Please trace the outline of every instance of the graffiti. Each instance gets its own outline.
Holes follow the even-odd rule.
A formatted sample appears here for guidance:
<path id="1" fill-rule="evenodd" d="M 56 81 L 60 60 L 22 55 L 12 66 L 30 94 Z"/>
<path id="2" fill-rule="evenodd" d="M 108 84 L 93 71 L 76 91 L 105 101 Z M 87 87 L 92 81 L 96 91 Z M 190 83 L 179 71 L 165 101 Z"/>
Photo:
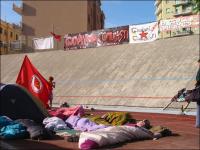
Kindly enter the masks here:
<path id="1" fill-rule="evenodd" d="M 98 45 L 107 45 L 116 44 L 120 44 L 124 42 L 128 42 L 129 34 L 128 28 L 126 29 L 121 29 L 113 31 L 112 30 L 108 31 L 102 31 L 99 35 Z"/>
<path id="2" fill-rule="evenodd" d="M 65 49 L 74 49 L 85 48 L 96 47 L 97 39 L 97 35 L 90 33 L 92 34 L 83 34 L 71 35 L 73 36 L 69 35 L 66 35 L 65 38 Z"/>
<path id="3" fill-rule="evenodd" d="M 64 38 L 65 38 L 64 43 L 64 48 L 69 50 L 74 49 L 88 48 L 97 47 L 108 45 L 112 45 L 121 44 L 125 42 L 129 43 L 129 27 L 127 26 L 123 26 L 125 27 L 112 28 L 104 30 L 95 31 L 88 33 L 71 34 L 67 34 Z"/>
<path id="4" fill-rule="evenodd" d="M 178 30 L 179 29 L 189 27 L 196 27 L 198 26 L 199 28 L 199 15 L 193 15 L 191 16 L 181 17 L 173 19 L 163 20 L 160 21 L 160 26 L 159 24 L 160 31 Z"/>

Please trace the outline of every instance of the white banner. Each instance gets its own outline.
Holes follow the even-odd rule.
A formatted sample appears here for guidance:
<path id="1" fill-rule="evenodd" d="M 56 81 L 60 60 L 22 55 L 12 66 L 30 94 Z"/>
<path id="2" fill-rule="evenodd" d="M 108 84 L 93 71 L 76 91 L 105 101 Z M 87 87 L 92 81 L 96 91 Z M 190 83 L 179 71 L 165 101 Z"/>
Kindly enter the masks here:
<path id="1" fill-rule="evenodd" d="M 199 15 L 190 15 L 192 16 L 181 17 L 173 19 L 163 20 L 161 20 L 159 25 L 160 31 L 164 31 L 177 30 L 182 28 L 193 27 L 199 27 Z"/>
<path id="2" fill-rule="evenodd" d="M 41 49 L 39 50 L 46 49 L 53 49 L 54 47 L 54 42 L 53 37 L 49 37 L 45 38 L 34 38 L 33 40 L 34 48 L 37 49 Z"/>
<path id="3" fill-rule="evenodd" d="M 132 43 L 136 43 L 151 42 L 156 40 L 157 38 L 158 40 L 158 24 L 157 22 L 153 22 L 153 23 L 144 24 L 140 25 L 130 25 L 129 28 L 129 42 Z"/>

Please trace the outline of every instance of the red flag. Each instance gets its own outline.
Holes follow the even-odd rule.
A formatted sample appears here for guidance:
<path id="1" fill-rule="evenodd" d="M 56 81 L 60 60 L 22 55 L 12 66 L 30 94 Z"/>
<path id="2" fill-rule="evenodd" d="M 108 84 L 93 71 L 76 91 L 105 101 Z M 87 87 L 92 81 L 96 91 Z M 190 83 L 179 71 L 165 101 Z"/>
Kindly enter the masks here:
<path id="1" fill-rule="evenodd" d="M 31 63 L 27 56 L 25 56 L 24 60 L 17 78 L 16 83 L 24 87 L 31 93 L 35 96 L 40 99 L 43 104 L 47 107 L 48 107 L 48 103 L 50 91 L 50 86 L 48 82 L 38 71 Z"/>
<path id="2" fill-rule="evenodd" d="M 57 41 L 61 41 L 61 35 L 56 35 L 55 33 L 51 32 L 50 32 L 54 37 Z"/>

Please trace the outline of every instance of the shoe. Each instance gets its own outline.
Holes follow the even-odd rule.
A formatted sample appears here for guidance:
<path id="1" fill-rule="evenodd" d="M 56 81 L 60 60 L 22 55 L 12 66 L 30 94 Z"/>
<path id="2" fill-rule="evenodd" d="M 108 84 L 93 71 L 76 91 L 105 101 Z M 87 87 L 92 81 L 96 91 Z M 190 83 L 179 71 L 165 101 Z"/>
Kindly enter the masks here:
<path id="1" fill-rule="evenodd" d="M 72 135 L 68 137 L 67 136 L 67 141 L 70 142 L 78 142 L 79 140 L 79 136 L 77 135 Z"/>
<path id="2" fill-rule="evenodd" d="M 200 125 L 195 125 L 196 128 L 200 128 Z"/>

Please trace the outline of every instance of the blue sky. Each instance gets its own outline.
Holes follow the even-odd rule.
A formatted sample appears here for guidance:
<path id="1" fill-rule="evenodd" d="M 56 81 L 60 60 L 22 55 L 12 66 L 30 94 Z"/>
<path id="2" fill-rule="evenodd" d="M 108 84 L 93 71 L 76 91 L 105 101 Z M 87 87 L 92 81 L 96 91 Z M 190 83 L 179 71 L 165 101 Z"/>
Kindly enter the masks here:
<path id="1" fill-rule="evenodd" d="M 17 1 L 4 0 L 0 0 L 1 12 L 1 19 L 7 22 L 11 23 L 20 24 L 21 18 L 21 16 L 17 14 L 17 13 L 12 10 L 12 7 L 13 1 L 18 7 L 21 3 L 22 2 L 17 0 Z"/>
<path id="2" fill-rule="evenodd" d="M 134 0 L 130 1 L 126 0 L 117 0 L 119 1 L 111 0 L 103 0 L 101 8 L 102 8 L 104 12 L 106 17 L 105 22 L 105 28 L 115 27 L 120 26 L 134 24 L 140 24 L 148 22 L 151 22 L 156 20 L 154 13 L 155 11 L 154 0 L 145 1 L 139 0 L 138 1 Z M 13 23 L 19 24 L 21 20 L 21 16 L 16 13 L 12 10 L 12 6 L 13 2 L 17 5 L 21 5 L 21 2 L 17 0 L 15 1 L 1 0 L 1 19 L 8 22 Z"/>
<path id="3" fill-rule="evenodd" d="M 156 18 L 154 14 L 155 12 L 154 0 L 144 1 L 142 0 L 138 1 L 134 0 L 130 1 L 132 0 L 110 1 L 108 0 L 102 2 L 102 6 L 101 6 L 104 12 L 106 17 L 105 22 L 105 26 L 106 28 L 119 26 L 126 25 L 136 24 L 140 24 L 148 22 L 152 22 L 156 20 Z"/>

